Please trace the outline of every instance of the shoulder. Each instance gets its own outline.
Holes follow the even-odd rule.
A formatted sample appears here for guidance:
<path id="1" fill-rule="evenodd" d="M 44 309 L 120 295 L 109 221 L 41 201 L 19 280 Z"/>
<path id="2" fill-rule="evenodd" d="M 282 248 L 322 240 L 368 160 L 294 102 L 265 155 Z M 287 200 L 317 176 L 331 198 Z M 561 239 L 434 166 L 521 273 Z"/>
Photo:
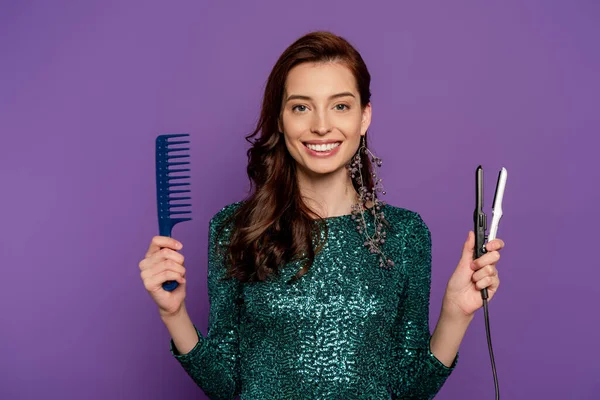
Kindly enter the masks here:
<path id="1" fill-rule="evenodd" d="M 223 240 L 228 241 L 228 240 L 235 225 L 235 214 L 236 212 L 244 202 L 242 201 L 238 201 L 224 206 L 219 210 L 210 218 L 209 227 L 209 237 L 211 241 L 217 241 L 217 240 L 223 244 Z"/>
<path id="2" fill-rule="evenodd" d="M 416 211 L 404 208 L 393 206 L 389 204 L 385 206 L 385 217 L 389 224 L 389 230 L 391 234 L 391 238 L 399 248 L 403 259 L 412 259 L 417 258 L 426 259 L 430 257 L 432 242 L 430 230 L 420 214 Z"/>
<path id="3" fill-rule="evenodd" d="M 396 243 L 399 248 L 401 263 L 405 268 L 406 273 L 412 276 L 426 277 L 430 273 L 431 267 L 431 234 L 427 225 L 419 213 L 413 210 L 386 205 L 386 211 L 385 215 L 390 223 L 390 227 L 395 233 Z"/>
<path id="4" fill-rule="evenodd" d="M 213 215 L 210 220 L 210 226 L 221 226 L 225 222 L 230 219 L 244 202 L 242 201 L 238 201 L 224 206 Z"/>
<path id="5" fill-rule="evenodd" d="M 430 237 L 430 230 L 420 214 L 416 211 L 388 204 L 387 203 L 384 209 L 385 219 L 389 222 L 394 231 L 398 234 L 404 237 Z"/>

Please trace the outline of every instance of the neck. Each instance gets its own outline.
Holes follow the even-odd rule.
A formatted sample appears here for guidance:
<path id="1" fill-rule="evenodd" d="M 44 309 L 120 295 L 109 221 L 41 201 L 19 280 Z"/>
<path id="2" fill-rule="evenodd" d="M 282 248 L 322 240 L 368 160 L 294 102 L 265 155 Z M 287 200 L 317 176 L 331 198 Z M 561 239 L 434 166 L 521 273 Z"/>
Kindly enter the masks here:
<path id="1" fill-rule="evenodd" d="M 322 175 L 310 175 L 298 168 L 298 181 L 301 195 L 305 203 L 311 210 L 315 214 L 323 218 L 332 217 L 350 214 L 352 210 L 352 205 L 357 202 L 357 195 L 347 170 L 343 168 L 330 174 Z"/>

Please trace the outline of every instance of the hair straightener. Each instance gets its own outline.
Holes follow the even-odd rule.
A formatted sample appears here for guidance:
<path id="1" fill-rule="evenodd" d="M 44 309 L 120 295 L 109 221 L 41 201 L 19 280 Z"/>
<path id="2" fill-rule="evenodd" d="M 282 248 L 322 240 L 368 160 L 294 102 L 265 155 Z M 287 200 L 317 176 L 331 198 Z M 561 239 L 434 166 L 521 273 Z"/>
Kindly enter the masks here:
<path id="1" fill-rule="evenodd" d="M 178 168 L 190 164 L 188 159 L 190 155 L 186 152 L 190 150 L 188 146 L 190 142 L 189 140 L 170 140 L 174 139 L 188 137 L 190 134 L 167 134 L 156 137 L 156 180 L 159 235 L 171 237 L 172 228 L 178 223 L 191 220 L 191 217 L 178 217 L 191 214 L 191 204 L 185 204 L 192 198 L 184 194 L 190 193 L 190 176 L 180 174 L 189 172 L 190 168 Z M 165 281 L 162 286 L 165 291 L 174 291 L 179 285 L 177 281 Z"/>
<path id="2" fill-rule="evenodd" d="M 500 220 L 503 214 L 502 203 L 507 177 L 507 172 L 506 168 L 501 168 L 498 177 L 495 194 L 493 202 L 493 216 L 489 233 L 486 237 L 487 223 L 487 216 L 483 210 L 483 169 L 480 164 L 476 170 L 476 206 L 474 212 L 474 230 L 475 236 L 474 259 L 478 258 L 487 252 L 485 246 L 487 241 L 495 240 Z M 488 308 L 488 292 L 486 287 L 481 292 L 483 303 L 486 333 L 495 387 L 495 399 L 499 400 L 499 388 L 490 332 Z"/>

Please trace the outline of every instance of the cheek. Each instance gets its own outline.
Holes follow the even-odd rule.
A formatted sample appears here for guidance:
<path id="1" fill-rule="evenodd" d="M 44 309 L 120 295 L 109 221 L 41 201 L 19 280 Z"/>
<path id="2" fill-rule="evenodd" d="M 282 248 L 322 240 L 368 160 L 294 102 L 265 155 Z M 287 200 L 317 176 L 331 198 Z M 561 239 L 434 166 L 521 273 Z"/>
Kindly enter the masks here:
<path id="1" fill-rule="evenodd" d="M 347 136 L 352 137 L 356 135 L 360 135 L 361 131 L 361 126 L 362 126 L 361 122 L 362 120 L 361 116 L 354 116 L 350 117 L 345 115 L 345 118 L 341 118 L 337 119 L 336 124 L 339 129 Z"/>
<path id="2" fill-rule="evenodd" d="M 282 128 L 287 140 L 291 141 L 299 138 L 306 129 L 306 123 L 303 118 L 298 118 L 288 117 L 284 114 L 283 119 L 282 117 L 283 124 Z"/>
<path id="3" fill-rule="evenodd" d="M 295 130 L 289 126 L 285 126 L 285 129 L 283 134 L 285 141 L 286 145 L 290 150 L 290 147 L 296 147 L 298 146 L 301 135 L 300 131 Z"/>

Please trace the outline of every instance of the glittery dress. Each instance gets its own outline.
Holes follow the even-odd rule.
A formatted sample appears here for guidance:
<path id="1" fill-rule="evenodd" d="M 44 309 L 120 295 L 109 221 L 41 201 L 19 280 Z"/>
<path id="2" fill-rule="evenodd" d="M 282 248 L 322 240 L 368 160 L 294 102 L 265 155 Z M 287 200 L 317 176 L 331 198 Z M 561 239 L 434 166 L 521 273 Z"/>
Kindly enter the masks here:
<path id="1" fill-rule="evenodd" d="M 210 221 L 208 277 L 208 293 L 210 304 L 208 331 L 206 337 L 197 329 L 199 342 L 188 354 L 180 354 L 171 340 L 170 351 L 185 370 L 210 399 L 233 399 L 239 395 L 241 400 L 299 399 L 370 399 L 432 399 L 456 366 L 458 354 L 449 368 L 431 353 L 429 346 L 430 334 L 428 322 L 431 264 L 431 241 L 430 232 L 418 213 L 389 205 L 383 206 L 382 210 L 390 224 L 383 250 L 396 264 L 390 269 L 380 268 L 378 256 L 364 246 L 364 237 L 356 231 L 356 222 L 348 215 L 327 218 L 328 238 L 324 247 L 307 273 L 291 285 L 286 283 L 300 268 L 300 263 L 293 262 L 283 267 L 279 277 L 256 283 L 241 283 L 237 280 L 219 281 L 225 270 L 213 243 L 225 244 L 230 229 L 217 238 L 217 229 L 239 203 L 234 203 L 222 209 Z M 368 228 L 373 229 L 372 219 L 367 218 Z"/>

